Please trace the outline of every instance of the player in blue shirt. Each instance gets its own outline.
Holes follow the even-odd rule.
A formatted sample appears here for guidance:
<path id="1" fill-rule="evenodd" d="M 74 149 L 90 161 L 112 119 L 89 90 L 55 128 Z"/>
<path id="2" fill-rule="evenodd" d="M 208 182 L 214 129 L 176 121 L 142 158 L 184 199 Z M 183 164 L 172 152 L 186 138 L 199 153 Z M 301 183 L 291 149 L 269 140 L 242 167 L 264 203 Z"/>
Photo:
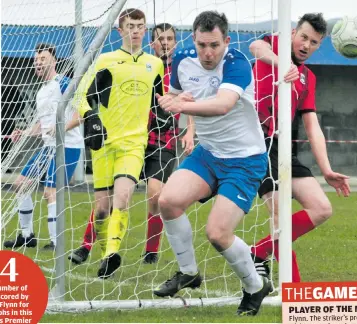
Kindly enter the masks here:
<path id="1" fill-rule="evenodd" d="M 196 288 L 200 286 L 201 280 L 194 253 L 191 225 L 185 211 L 192 203 L 216 196 L 213 207 L 208 217 L 206 232 L 209 240 L 218 252 L 224 257 L 243 284 L 243 299 L 237 311 L 238 315 L 255 315 L 258 311 L 262 301 L 271 291 L 271 285 L 267 278 L 261 277 L 257 272 L 252 261 L 248 245 L 234 234 L 235 229 L 244 216 L 249 211 L 267 167 L 267 156 L 263 134 L 254 104 L 254 79 L 249 61 L 242 53 L 234 49 L 227 49 L 231 38 L 227 36 L 228 24 L 226 16 L 213 11 L 206 11 L 197 16 L 193 25 L 194 48 L 185 49 L 178 53 L 173 61 L 169 94 L 162 96 L 157 95 L 160 106 L 168 112 L 185 114 L 194 116 L 196 131 L 200 144 L 196 148 L 184 161 L 169 179 L 159 198 L 159 204 L 168 239 L 176 256 L 180 269 L 174 276 L 154 290 L 154 294 L 161 297 L 172 296 L 184 288 Z"/>

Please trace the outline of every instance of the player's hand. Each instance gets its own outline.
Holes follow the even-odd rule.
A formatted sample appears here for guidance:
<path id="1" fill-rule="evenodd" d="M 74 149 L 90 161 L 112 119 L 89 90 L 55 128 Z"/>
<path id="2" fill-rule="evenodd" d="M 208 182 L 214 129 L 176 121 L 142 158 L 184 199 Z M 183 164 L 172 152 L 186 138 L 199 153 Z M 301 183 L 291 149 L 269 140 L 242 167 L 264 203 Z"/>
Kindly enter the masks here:
<path id="1" fill-rule="evenodd" d="M 174 97 L 170 95 L 166 95 L 162 96 L 160 94 L 156 94 L 156 96 L 158 103 L 160 106 L 165 112 L 180 113 L 182 112 L 182 101 L 181 104 L 179 100 L 176 100 L 176 96 Z"/>
<path id="2" fill-rule="evenodd" d="M 299 78 L 299 74 L 300 74 L 296 65 L 292 63 L 288 72 L 285 74 L 284 79 L 285 82 L 293 82 Z"/>
<path id="3" fill-rule="evenodd" d="M 187 131 L 186 133 L 181 139 L 182 148 L 184 149 L 184 154 L 187 155 L 191 154 L 194 148 L 194 137 L 192 133 L 193 132 Z"/>
<path id="4" fill-rule="evenodd" d="M 324 175 L 326 182 L 335 189 L 339 197 L 340 196 L 342 192 L 343 196 L 348 197 L 350 193 L 349 177 L 345 175 L 331 171 L 330 173 Z"/>
<path id="5" fill-rule="evenodd" d="M 22 135 L 23 135 L 23 131 L 19 129 L 15 129 L 12 133 L 11 135 L 11 139 L 13 143 L 14 143 L 18 142 Z"/>
<path id="6" fill-rule="evenodd" d="M 107 133 L 106 129 L 103 125 L 97 113 L 92 110 L 88 110 L 84 115 L 84 134 L 85 144 L 93 150 L 99 150 L 104 144 L 104 142 L 107 138 Z"/>
<path id="7" fill-rule="evenodd" d="M 194 99 L 190 93 L 184 92 L 177 96 L 173 96 L 169 94 L 167 95 L 161 96 L 160 94 L 156 94 L 156 97 L 161 108 L 166 112 L 179 113 L 183 112 L 183 110 L 182 103 L 187 102 L 192 102 L 195 100 Z"/>

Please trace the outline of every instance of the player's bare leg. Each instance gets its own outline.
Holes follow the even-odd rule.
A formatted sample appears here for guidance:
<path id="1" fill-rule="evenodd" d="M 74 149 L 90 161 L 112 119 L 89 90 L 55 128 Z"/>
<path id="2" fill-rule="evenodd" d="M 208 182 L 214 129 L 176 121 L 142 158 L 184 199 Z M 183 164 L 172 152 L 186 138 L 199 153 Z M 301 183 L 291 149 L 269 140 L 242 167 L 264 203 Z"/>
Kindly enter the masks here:
<path id="1" fill-rule="evenodd" d="M 332 214 L 332 208 L 330 202 L 315 178 L 311 177 L 306 177 L 302 178 L 292 178 L 292 187 L 293 197 L 301 204 L 303 209 L 297 212 L 292 215 L 292 240 L 294 241 L 299 237 L 307 233 L 327 220 Z M 270 235 L 269 236 L 260 241 L 252 251 L 258 257 L 256 262 L 259 263 L 266 259 L 268 255 L 274 252 L 276 259 L 279 260 L 279 255 L 278 238 L 275 234 L 273 241 Z M 273 225 L 275 230 L 279 228 L 278 221 L 278 192 L 273 193 L 269 193 L 263 196 L 272 215 L 274 215 L 273 220 Z M 292 278 L 293 282 L 300 282 L 301 280 L 295 252 L 293 250 L 292 259 Z"/>
<path id="2" fill-rule="evenodd" d="M 259 276 L 255 268 L 254 263 L 251 258 L 249 246 L 241 239 L 234 235 L 234 231 L 244 216 L 244 211 L 229 199 L 221 195 L 218 195 L 208 218 L 206 229 L 208 239 L 218 252 L 221 253 L 243 284 L 243 299 L 237 311 L 238 315 L 256 315 L 264 298 L 271 292 L 271 285 L 267 278 Z"/>
<path id="3" fill-rule="evenodd" d="M 292 183 L 292 190 L 294 198 L 300 203 L 308 215 L 314 227 L 315 227 L 323 223 L 327 220 L 332 216 L 332 207 L 330 202 L 316 179 L 312 177 L 307 178 L 293 178 Z"/>

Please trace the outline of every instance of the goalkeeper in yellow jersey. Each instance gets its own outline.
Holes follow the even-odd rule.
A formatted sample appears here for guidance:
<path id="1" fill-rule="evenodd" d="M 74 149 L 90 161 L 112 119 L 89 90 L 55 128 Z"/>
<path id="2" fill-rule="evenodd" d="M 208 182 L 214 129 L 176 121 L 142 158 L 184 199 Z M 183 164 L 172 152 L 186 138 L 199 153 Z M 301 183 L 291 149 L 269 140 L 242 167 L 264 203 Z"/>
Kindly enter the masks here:
<path id="1" fill-rule="evenodd" d="M 128 225 L 128 210 L 131 198 L 140 175 L 144 160 L 144 156 L 148 138 L 148 121 L 150 107 L 155 104 L 155 93 L 163 94 L 163 81 L 164 67 L 162 62 L 158 57 L 142 52 L 142 43 L 146 29 L 146 21 L 144 13 L 137 9 L 127 9 L 120 14 L 118 30 L 122 38 L 122 47 L 116 51 L 100 55 L 94 66 L 87 73 L 82 80 L 75 96 L 79 99 L 79 111 L 84 120 L 85 142 L 92 150 L 93 178 L 96 204 L 95 209 L 95 228 L 102 252 L 102 262 L 98 271 L 98 278 L 107 278 L 121 265 L 121 258 L 118 252 Z"/>

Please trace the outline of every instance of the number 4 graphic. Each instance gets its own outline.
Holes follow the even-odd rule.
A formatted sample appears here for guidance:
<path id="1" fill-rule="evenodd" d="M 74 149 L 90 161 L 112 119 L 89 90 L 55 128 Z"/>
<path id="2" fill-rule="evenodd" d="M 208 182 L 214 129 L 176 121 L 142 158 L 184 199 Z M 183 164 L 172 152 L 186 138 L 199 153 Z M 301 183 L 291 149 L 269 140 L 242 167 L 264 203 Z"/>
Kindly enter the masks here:
<path id="1" fill-rule="evenodd" d="M 9 276 L 10 280 L 10 282 L 15 282 L 16 280 L 16 275 L 17 277 L 18 273 L 16 273 L 16 260 L 15 258 L 11 258 L 8 262 L 3 269 L 0 274 L 0 276 Z M 5 272 L 7 268 L 9 268 L 9 272 Z"/>

